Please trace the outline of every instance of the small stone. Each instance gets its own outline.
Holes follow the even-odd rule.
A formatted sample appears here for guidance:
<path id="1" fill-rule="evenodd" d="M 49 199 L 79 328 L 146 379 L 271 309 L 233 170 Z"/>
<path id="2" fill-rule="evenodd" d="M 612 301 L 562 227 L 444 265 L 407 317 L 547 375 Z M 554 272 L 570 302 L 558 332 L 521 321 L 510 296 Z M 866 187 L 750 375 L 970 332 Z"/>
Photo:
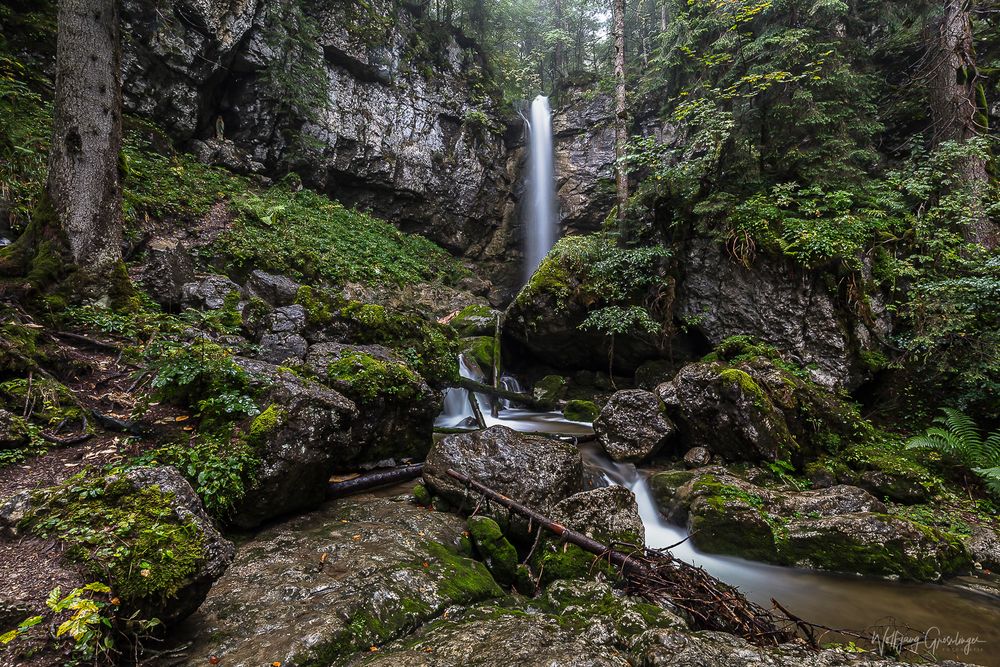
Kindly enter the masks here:
<path id="1" fill-rule="evenodd" d="M 689 468 L 697 468 L 709 465 L 711 461 L 711 453 L 706 447 L 694 447 L 688 450 L 683 457 L 685 465 Z"/>

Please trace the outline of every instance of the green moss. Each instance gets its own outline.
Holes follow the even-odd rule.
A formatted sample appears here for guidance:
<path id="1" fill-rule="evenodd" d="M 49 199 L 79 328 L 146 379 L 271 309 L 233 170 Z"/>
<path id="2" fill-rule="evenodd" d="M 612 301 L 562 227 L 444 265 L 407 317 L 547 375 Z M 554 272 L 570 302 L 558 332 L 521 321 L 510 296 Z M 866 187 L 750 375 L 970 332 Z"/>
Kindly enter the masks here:
<path id="1" fill-rule="evenodd" d="M 600 409 L 595 403 L 591 401 L 575 399 L 568 401 L 563 410 L 563 416 L 568 420 L 582 422 L 592 422 L 600 415 Z"/>
<path id="2" fill-rule="evenodd" d="M 541 402 L 550 405 L 554 405 L 561 398 L 565 391 L 566 385 L 566 380 L 563 376 L 555 375 L 546 375 L 535 383 L 533 389 L 533 393 L 536 399 Z"/>
<path id="3" fill-rule="evenodd" d="M 415 501 L 422 506 L 430 506 L 433 500 L 433 496 L 427 486 L 422 483 L 416 483 L 414 486 L 412 491 Z"/>
<path id="4" fill-rule="evenodd" d="M 472 542 L 496 581 L 509 586 L 515 582 L 518 563 L 518 557 L 516 549 L 506 538 L 498 525 L 494 520 L 484 516 L 474 516 L 469 518 L 467 523 Z"/>
<path id="5" fill-rule="evenodd" d="M 775 348 L 760 341 L 751 336 L 743 335 L 737 335 L 726 338 L 716 346 L 714 353 L 715 359 L 736 363 L 758 357 L 764 357 L 770 359 L 776 359 L 781 357 Z"/>
<path id="6" fill-rule="evenodd" d="M 496 340 L 492 337 L 481 336 L 479 337 L 465 339 L 466 345 L 465 353 L 471 357 L 479 366 L 482 369 L 489 374 L 493 366 L 494 356 L 497 350 Z"/>
<path id="7" fill-rule="evenodd" d="M 427 542 L 427 549 L 431 556 L 428 571 L 439 579 L 440 591 L 454 603 L 463 604 L 499 597 L 504 594 L 483 563 L 455 554 L 443 545 L 433 542 Z"/>
<path id="8" fill-rule="evenodd" d="M 440 388 L 452 384 L 458 377 L 457 355 L 461 348 L 455 333 L 451 328 L 427 320 L 415 314 L 405 314 L 393 311 L 380 305 L 351 301 L 340 310 L 340 316 L 348 323 L 351 341 L 362 344 L 381 344 L 396 350 L 402 358 L 432 386 Z"/>
<path id="9" fill-rule="evenodd" d="M 418 395 L 421 382 L 419 377 L 404 364 L 388 360 L 381 360 L 363 352 L 347 352 L 338 359 L 330 363 L 327 369 L 330 381 L 344 385 L 345 392 L 353 398 L 364 401 L 371 402 L 381 399 L 408 400 Z"/>
<path id="10" fill-rule="evenodd" d="M 272 404 L 253 419 L 247 431 L 246 441 L 253 449 L 259 449 L 274 432 L 283 424 L 287 414 L 285 409 L 275 404 Z"/>
<path id="11" fill-rule="evenodd" d="M 619 572 L 606 559 L 602 559 L 574 545 L 550 540 L 546 540 L 532 559 L 532 568 L 539 574 L 541 586 L 545 587 L 557 580 L 585 579 L 603 575 L 616 580 Z"/>
<path id="12" fill-rule="evenodd" d="M 34 508 L 21 526 L 27 531 L 40 537 L 60 539 L 66 546 L 65 556 L 89 569 L 93 576 L 108 583 L 127 606 L 136 608 L 168 602 L 198 571 L 206 556 L 200 531 L 193 522 L 180 520 L 171 504 L 172 496 L 153 486 L 135 489 L 125 479 L 78 475 L 62 485 L 37 493 L 33 496 Z"/>
<path id="13" fill-rule="evenodd" d="M 449 325 L 456 330 L 459 335 L 463 337 L 483 336 L 488 335 L 492 337 L 495 327 L 495 321 L 498 313 L 488 306 L 481 304 L 472 304 L 464 308 L 450 320 Z"/>
<path id="14" fill-rule="evenodd" d="M 12 319 L 0 323 L 0 377 L 7 374 L 24 375 L 35 368 L 41 356 L 39 345 L 39 333 L 38 329 L 25 326 Z"/>
<path id="15" fill-rule="evenodd" d="M 333 318 L 332 304 L 327 301 L 323 296 L 319 294 L 310 286 L 303 286 L 298 289 L 295 299 L 295 303 L 303 306 L 307 317 L 307 321 L 310 326 L 314 326 L 321 327 L 331 322 Z"/>
<path id="16" fill-rule="evenodd" d="M 25 405 L 32 405 L 31 414 L 32 418 L 47 425 L 55 425 L 63 422 L 81 424 L 84 414 L 74 395 L 67 387 L 56 381 L 45 378 L 33 377 L 30 381 L 25 378 L 14 379 L 0 384 L 0 404 L 13 411 L 21 411 Z"/>
<path id="17" fill-rule="evenodd" d="M 765 410 L 770 405 L 770 401 L 765 393 L 749 374 L 742 370 L 734 368 L 728 368 L 721 371 L 719 374 L 720 379 L 738 386 L 744 394 L 750 396 L 758 407 Z"/>

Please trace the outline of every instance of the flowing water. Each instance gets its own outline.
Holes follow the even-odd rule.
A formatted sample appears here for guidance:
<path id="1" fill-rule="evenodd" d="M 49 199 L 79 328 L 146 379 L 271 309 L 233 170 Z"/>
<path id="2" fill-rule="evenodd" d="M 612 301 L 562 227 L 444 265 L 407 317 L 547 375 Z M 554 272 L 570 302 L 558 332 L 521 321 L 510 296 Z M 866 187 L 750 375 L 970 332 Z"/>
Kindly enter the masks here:
<path id="1" fill-rule="evenodd" d="M 652 548 L 668 548 L 675 557 L 701 567 L 719 579 L 738 588 L 752 600 L 770 609 L 772 596 L 793 613 L 812 622 L 836 628 L 850 628 L 878 636 L 877 641 L 892 645 L 917 638 L 926 639 L 920 649 L 941 659 L 951 659 L 994 667 L 1000 667 L 1000 598 L 949 585 L 901 583 L 881 579 L 843 575 L 770 565 L 741 559 L 701 553 L 689 543 L 685 529 L 666 522 L 659 513 L 647 482 L 647 474 L 630 464 L 614 463 L 595 446 L 581 445 L 592 483 L 624 486 L 634 492 L 645 529 L 646 545 Z M 589 425 L 567 421 L 559 414 L 507 408 L 500 411 L 498 418 L 489 417 L 489 397 L 479 396 L 487 425 L 502 424 L 517 430 L 582 435 L 593 433 Z M 460 399 L 449 393 L 449 400 L 456 406 L 453 415 L 442 414 L 438 424 L 458 425 L 472 414 L 465 390 L 448 390 L 462 393 Z M 851 639 L 830 634 L 819 641 L 845 643 Z M 463 375 L 475 371 L 462 361 Z M 505 387 L 519 387 L 513 377 Z M 468 414 L 460 416 L 461 404 L 465 404 Z"/>
<path id="2" fill-rule="evenodd" d="M 556 203 L 551 111 L 547 97 L 539 95 L 532 102 L 527 120 L 529 136 L 528 165 L 526 177 L 526 188 L 527 200 L 524 208 L 525 228 L 525 283 L 555 243 L 556 237 L 557 201 Z"/>

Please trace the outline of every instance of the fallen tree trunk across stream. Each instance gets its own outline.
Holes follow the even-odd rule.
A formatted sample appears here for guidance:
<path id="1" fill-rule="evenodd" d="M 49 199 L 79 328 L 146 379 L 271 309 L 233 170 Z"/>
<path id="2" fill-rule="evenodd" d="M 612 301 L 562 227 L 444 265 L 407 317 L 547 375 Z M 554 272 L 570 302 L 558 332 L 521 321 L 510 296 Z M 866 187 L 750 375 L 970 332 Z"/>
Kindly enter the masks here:
<path id="1" fill-rule="evenodd" d="M 500 398 L 519 403 L 534 410 L 547 411 L 552 409 L 551 405 L 540 401 L 529 395 L 511 391 L 499 387 L 495 387 L 467 378 L 460 378 L 457 382 L 457 386 L 472 392 L 482 393 L 493 397 Z"/>
<path id="2" fill-rule="evenodd" d="M 332 498 L 348 496 L 357 493 L 414 479 L 421 475 L 424 467 L 423 462 L 389 469 L 376 471 L 347 480 L 329 483 L 327 495 Z"/>
<path id="3" fill-rule="evenodd" d="M 614 549 L 549 519 L 540 513 L 505 496 L 460 472 L 450 469 L 446 473 L 481 495 L 559 536 L 563 541 L 577 546 L 615 565 L 625 578 L 627 592 L 640 596 L 656 604 L 682 610 L 688 617 L 695 629 L 721 631 L 740 636 L 757 645 L 776 645 L 792 639 L 793 633 L 779 626 L 778 621 L 769 611 L 750 601 L 737 590 L 716 579 L 703 570 L 673 557 L 667 550 L 652 550 L 633 545 L 628 553 Z"/>

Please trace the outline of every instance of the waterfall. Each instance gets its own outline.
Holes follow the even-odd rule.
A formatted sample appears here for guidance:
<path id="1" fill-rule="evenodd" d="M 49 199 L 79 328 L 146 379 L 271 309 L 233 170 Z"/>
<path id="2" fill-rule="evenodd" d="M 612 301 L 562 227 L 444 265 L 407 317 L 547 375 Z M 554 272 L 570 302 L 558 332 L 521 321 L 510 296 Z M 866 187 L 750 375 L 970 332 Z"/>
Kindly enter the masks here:
<path id="1" fill-rule="evenodd" d="M 453 387 L 445 391 L 443 411 L 436 420 L 436 425 L 448 427 L 474 425 L 474 414 L 468 397 L 470 392 L 461 388 Z M 486 379 L 480 370 L 469 363 L 464 355 L 460 354 L 458 358 L 460 377 L 474 380 L 481 383 Z M 477 393 L 476 397 L 481 409 L 488 414 L 490 407 L 489 398 Z"/>
<path id="2" fill-rule="evenodd" d="M 551 111 L 547 97 L 540 95 L 532 101 L 528 123 L 529 136 L 528 165 L 526 182 L 527 202 L 523 215 L 526 222 L 525 245 L 525 282 L 529 279 L 555 242 L 556 235 L 557 205 L 555 193 L 555 184 Z"/>

